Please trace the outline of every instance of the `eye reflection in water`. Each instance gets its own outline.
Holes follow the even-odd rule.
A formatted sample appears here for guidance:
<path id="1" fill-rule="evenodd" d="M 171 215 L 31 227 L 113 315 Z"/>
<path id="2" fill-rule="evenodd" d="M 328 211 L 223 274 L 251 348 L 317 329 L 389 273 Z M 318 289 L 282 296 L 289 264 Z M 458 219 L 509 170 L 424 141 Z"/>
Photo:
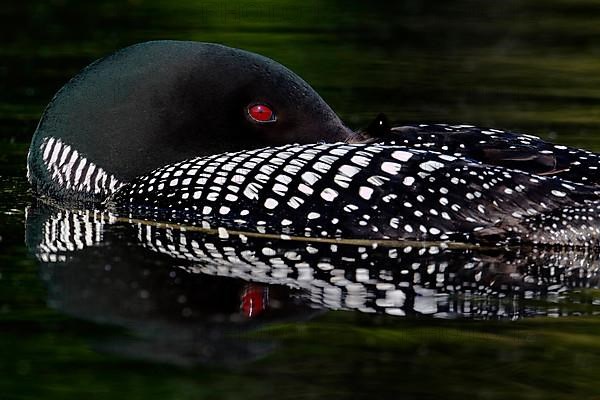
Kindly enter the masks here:
<path id="1" fill-rule="evenodd" d="M 64 313 L 88 320 L 125 327 L 134 335 L 100 345 L 105 351 L 186 365 L 200 361 L 233 363 L 253 359 L 269 352 L 275 345 L 265 340 L 250 340 L 242 335 L 268 323 L 305 320 L 328 310 L 350 310 L 361 313 L 377 313 L 398 316 L 428 316 L 441 318 L 514 319 L 539 315 L 562 316 L 574 313 L 560 300 L 571 291 L 599 285 L 599 255 L 588 249 L 561 249 L 526 247 L 507 249 L 497 248 L 455 247 L 442 243 L 393 242 L 393 247 L 384 242 L 358 243 L 343 240 L 315 241 L 281 240 L 255 234 L 234 233 L 217 227 L 206 228 L 124 219 L 100 210 L 63 210 L 39 201 L 27 211 L 26 238 L 29 249 L 40 260 L 42 276 L 48 286 L 50 306 Z"/>

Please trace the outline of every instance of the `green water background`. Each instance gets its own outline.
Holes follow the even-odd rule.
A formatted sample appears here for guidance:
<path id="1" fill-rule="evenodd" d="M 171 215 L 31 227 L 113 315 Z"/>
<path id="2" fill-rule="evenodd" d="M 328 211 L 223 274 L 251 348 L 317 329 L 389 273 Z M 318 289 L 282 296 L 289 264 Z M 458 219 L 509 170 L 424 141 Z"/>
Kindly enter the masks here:
<path id="1" fill-rule="evenodd" d="M 308 322 L 272 325 L 248 335 L 262 335 L 279 342 L 279 348 L 263 359 L 236 367 L 210 366 L 182 368 L 127 359 L 97 351 L 98 343 L 117 333 L 115 329 L 69 318 L 51 309 L 35 261 L 28 256 L 23 241 L 24 208 L 29 202 L 24 168 L 28 142 L 45 104 L 62 84 L 91 61 L 127 44 L 154 39 L 175 39 L 217 42 L 264 54 L 288 66 L 313 85 L 351 128 L 363 127 L 380 111 L 397 123 L 420 122 L 459 122 L 529 132 L 558 142 L 600 150 L 600 2 L 588 0 L 466 1 L 233 1 L 90 1 L 6 1 L 0 11 L 0 399 L 73 399 L 326 398 L 414 398 L 541 399 L 600 398 L 600 319 L 592 317 L 542 318 L 513 322 L 434 321 L 370 317 L 334 311 Z M 597 293 L 585 292 L 572 307 L 587 313 L 596 309 L 588 303 Z"/>

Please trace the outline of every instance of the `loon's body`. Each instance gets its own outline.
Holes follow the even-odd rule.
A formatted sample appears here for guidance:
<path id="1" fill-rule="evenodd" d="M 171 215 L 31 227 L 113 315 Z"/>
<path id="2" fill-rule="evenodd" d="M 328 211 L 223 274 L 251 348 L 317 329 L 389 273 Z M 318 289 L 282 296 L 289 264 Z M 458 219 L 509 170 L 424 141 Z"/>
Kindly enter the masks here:
<path id="1" fill-rule="evenodd" d="M 120 51 L 89 66 L 58 93 L 47 108 L 33 138 L 28 161 L 29 179 L 39 194 L 62 200 L 80 200 L 105 204 L 126 215 L 317 238 L 327 237 L 512 242 L 577 245 L 598 244 L 598 178 L 595 171 L 600 164 L 597 154 L 548 143 L 531 136 L 465 126 L 427 125 L 370 130 L 360 138 L 364 143 L 342 143 L 356 139 L 324 101 L 305 82 L 283 66 L 255 54 L 212 44 L 164 41 L 141 44 Z"/>
<path id="2" fill-rule="evenodd" d="M 122 188 L 110 200 L 110 206 L 132 217 L 195 223 L 245 230 L 315 238 L 330 237 L 459 241 L 477 241 L 579 244 L 597 240 L 598 229 L 591 226 L 595 215 L 599 214 L 598 188 L 577 183 L 484 164 L 462 157 L 394 145 L 333 143 L 329 144 L 291 145 L 194 158 L 160 168 Z M 558 224 L 552 219 L 557 212 L 571 214 Z"/>

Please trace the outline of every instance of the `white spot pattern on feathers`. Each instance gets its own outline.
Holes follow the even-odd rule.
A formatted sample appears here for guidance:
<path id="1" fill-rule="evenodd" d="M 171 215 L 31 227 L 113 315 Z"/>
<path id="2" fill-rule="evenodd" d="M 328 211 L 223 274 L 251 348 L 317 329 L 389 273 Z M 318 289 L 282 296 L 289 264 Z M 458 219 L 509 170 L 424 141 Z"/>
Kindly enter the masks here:
<path id="1" fill-rule="evenodd" d="M 469 235 L 495 223 L 489 217 L 503 211 L 507 215 L 517 211 L 526 218 L 534 216 L 543 205 L 532 203 L 528 196 L 528 187 L 534 185 L 539 196 L 553 198 L 554 202 L 568 199 L 568 194 L 573 185 L 496 166 L 485 166 L 464 158 L 395 145 L 338 144 L 292 145 L 190 159 L 158 169 L 147 176 L 136 179 L 129 188 L 121 189 L 120 204 L 140 205 L 163 210 L 194 210 L 209 199 L 218 204 L 207 217 L 225 217 L 236 223 L 265 232 L 272 227 L 285 227 L 286 232 L 311 237 L 337 236 L 357 230 L 363 235 L 390 238 L 437 238 L 441 240 L 469 240 Z M 177 183 L 173 188 L 167 184 L 174 179 L 176 170 L 179 175 L 192 177 L 190 184 Z M 157 186 L 163 196 L 148 196 Z M 204 191 L 211 195 L 195 195 Z M 225 203 L 228 207 L 219 209 Z"/>

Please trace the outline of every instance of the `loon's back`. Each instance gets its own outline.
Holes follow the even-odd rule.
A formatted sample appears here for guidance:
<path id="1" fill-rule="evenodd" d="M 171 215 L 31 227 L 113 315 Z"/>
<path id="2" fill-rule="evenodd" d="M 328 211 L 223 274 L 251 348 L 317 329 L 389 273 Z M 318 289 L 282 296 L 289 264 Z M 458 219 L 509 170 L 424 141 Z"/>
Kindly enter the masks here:
<path id="1" fill-rule="evenodd" d="M 431 124 L 420 124 L 394 127 L 379 136 L 365 135 L 361 138 L 362 141 L 405 146 L 417 149 L 440 152 L 458 157 L 465 157 L 487 164 L 505 167 L 544 176 L 556 176 L 566 180 L 592 185 L 600 185 L 600 174 L 596 173 L 600 167 L 600 155 L 584 149 L 575 148 L 545 141 L 536 136 L 489 128 L 483 128 L 469 125 Z"/>

